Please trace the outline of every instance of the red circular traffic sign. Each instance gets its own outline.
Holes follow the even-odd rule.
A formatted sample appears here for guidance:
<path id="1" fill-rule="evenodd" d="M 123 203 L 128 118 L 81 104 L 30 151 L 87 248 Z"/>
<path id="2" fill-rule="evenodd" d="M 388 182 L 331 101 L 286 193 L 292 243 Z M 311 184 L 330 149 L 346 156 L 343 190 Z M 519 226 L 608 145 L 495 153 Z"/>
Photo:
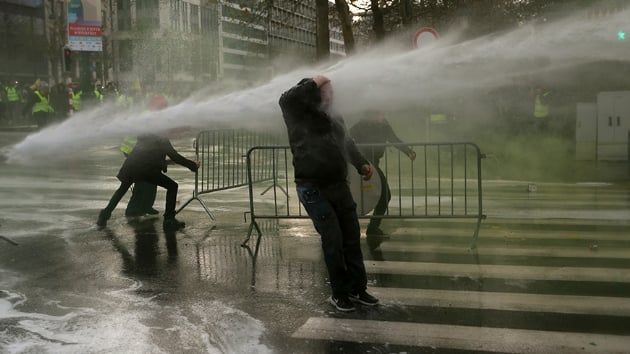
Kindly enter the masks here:
<path id="1" fill-rule="evenodd" d="M 434 29 L 429 27 L 424 27 L 415 32 L 413 38 L 413 42 L 414 48 L 419 48 L 421 43 L 421 42 L 426 43 L 431 43 L 435 41 L 439 38 L 438 32 Z"/>

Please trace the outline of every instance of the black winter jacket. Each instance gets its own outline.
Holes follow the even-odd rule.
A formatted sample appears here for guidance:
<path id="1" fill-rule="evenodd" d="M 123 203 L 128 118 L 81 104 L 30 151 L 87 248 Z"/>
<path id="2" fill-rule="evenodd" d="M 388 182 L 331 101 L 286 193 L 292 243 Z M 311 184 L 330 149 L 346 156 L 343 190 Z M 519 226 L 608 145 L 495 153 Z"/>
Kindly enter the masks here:
<path id="1" fill-rule="evenodd" d="M 188 168 L 193 172 L 197 172 L 197 166 L 195 162 L 184 157 L 175 151 L 169 139 L 163 136 L 152 134 L 139 135 L 137 143 L 129 155 L 125 160 L 117 176 L 120 181 L 136 181 L 143 180 L 144 176 L 160 173 L 166 170 L 166 155 L 174 162 Z"/>
<path id="2" fill-rule="evenodd" d="M 360 174 L 362 166 L 369 163 L 358 150 L 353 141 L 347 134 L 345 124 L 340 115 L 327 113 L 321 109 L 321 93 L 312 79 L 303 79 L 300 83 L 283 93 L 279 101 L 285 123 L 287 127 L 289 141 L 293 158 L 294 171 L 296 185 L 311 183 L 320 186 L 325 186 L 346 181 L 348 172 L 347 166 L 350 162 Z"/>
<path id="3" fill-rule="evenodd" d="M 385 119 L 371 119 L 367 118 L 361 120 L 349 129 L 350 136 L 359 144 L 374 144 L 395 143 L 400 144 L 404 142 L 396 135 L 388 121 Z M 380 160 L 384 155 L 386 147 L 382 144 L 377 146 L 360 146 L 359 151 L 371 161 L 373 165 L 378 166 Z M 412 152 L 412 149 L 404 145 L 396 145 L 396 148 L 408 155 Z"/>

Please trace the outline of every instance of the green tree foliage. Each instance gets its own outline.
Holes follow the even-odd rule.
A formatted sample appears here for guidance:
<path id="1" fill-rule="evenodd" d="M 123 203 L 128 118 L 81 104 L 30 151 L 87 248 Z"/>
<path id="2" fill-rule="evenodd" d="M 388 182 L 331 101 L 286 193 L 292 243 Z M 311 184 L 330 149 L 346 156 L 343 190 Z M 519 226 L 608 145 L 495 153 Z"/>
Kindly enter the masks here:
<path id="1" fill-rule="evenodd" d="M 425 26 L 433 27 L 442 32 L 455 25 L 465 22 L 469 29 L 466 33 L 470 38 L 511 28 L 530 21 L 547 21 L 550 17 L 559 16 L 568 9 L 573 10 L 590 6 L 599 1 L 593 0 L 369 0 L 348 0 L 355 10 L 354 32 L 359 41 L 364 45 L 383 39 L 387 35 L 413 30 Z M 614 6 L 617 0 L 609 0 L 610 6 Z"/>

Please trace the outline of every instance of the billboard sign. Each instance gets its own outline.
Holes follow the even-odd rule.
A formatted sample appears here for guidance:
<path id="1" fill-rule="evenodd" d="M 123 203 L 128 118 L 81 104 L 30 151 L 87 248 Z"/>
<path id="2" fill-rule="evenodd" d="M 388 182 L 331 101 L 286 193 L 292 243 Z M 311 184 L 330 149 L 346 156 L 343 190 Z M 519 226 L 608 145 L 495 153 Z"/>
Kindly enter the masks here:
<path id="1" fill-rule="evenodd" d="M 68 47 L 73 51 L 102 51 L 102 29 L 101 0 L 67 0 L 67 18 L 68 40 Z"/>

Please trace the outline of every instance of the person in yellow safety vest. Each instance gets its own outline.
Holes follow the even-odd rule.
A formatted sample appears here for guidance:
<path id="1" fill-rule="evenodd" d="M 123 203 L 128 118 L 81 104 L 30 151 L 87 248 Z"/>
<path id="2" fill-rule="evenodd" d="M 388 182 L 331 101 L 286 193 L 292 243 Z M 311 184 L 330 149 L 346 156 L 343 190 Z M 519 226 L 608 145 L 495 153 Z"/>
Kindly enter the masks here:
<path id="1" fill-rule="evenodd" d="M 427 125 L 425 128 L 426 139 L 430 139 L 437 140 L 444 139 L 446 134 L 448 133 L 449 126 L 448 115 L 445 113 L 429 113 L 429 120 Z M 441 112 L 436 110 L 435 112 Z"/>
<path id="2" fill-rule="evenodd" d="M 542 133 L 548 132 L 550 117 L 550 111 L 549 102 L 551 91 L 539 87 L 534 90 L 534 109 L 533 113 L 534 121 L 534 126 L 537 132 Z"/>
<path id="3" fill-rule="evenodd" d="M 45 81 L 41 81 L 38 85 L 34 85 L 35 88 L 27 102 L 27 107 L 31 107 L 31 112 L 33 119 L 40 128 L 45 126 L 51 122 L 55 111 L 49 102 L 49 86 Z"/>
<path id="4" fill-rule="evenodd" d="M 131 217 L 142 216 L 146 214 L 153 215 L 159 214 L 159 211 L 153 208 L 157 192 L 157 185 L 146 182 L 136 182 L 132 190 L 132 195 L 127 205 L 125 212 L 125 216 Z M 166 108 L 168 104 L 167 100 L 162 96 L 156 94 L 149 102 L 147 108 L 150 111 L 157 111 Z M 129 137 L 125 137 L 120 147 L 121 152 L 127 157 L 132 152 L 138 141 L 137 138 Z"/>
<path id="5" fill-rule="evenodd" d="M 127 137 L 125 137 L 122 144 L 121 143 L 120 149 L 124 156 L 127 157 L 131 152 L 137 143 L 137 138 Z"/>
<path id="6" fill-rule="evenodd" d="M 7 87 L 5 87 L 6 97 L 6 110 L 5 108 L 7 118 L 9 122 L 16 121 L 19 117 L 18 115 L 21 99 L 18 87 L 16 81 L 10 81 Z"/>
<path id="7" fill-rule="evenodd" d="M 83 93 L 82 89 L 77 91 L 73 91 L 72 94 L 72 98 L 73 110 L 76 112 L 81 110 L 82 106 L 81 98 Z"/>
<path id="8" fill-rule="evenodd" d="M 430 120 L 432 124 L 443 124 L 447 123 L 447 115 L 443 113 L 431 113 L 430 116 Z"/>
<path id="9" fill-rule="evenodd" d="M 0 121 L 4 120 L 5 112 L 5 103 L 4 105 L 6 90 L 1 80 L 0 82 Z"/>
<path id="10" fill-rule="evenodd" d="M 98 104 L 102 104 L 104 100 L 104 96 L 102 92 L 102 87 L 99 85 L 98 84 L 95 88 L 94 93 L 96 99 L 98 103 Z"/>
<path id="11" fill-rule="evenodd" d="M 116 99 L 116 106 L 123 108 L 128 108 L 133 106 L 134 100 L 132 96 L 127 95 L 123 93 L 120 93 Z"/>
<path id="12" fill-rule="evenodd" d="M 146 133 L 138 136 L 138 142 L 124 162 L 116 176 L 120 181 L 120 185 L 110 199 L 106 207 L 100 211 L 96 224 L 101 229 L 105 228 L 112 213 L 131 185 L 135 183 L 135 191 L 141 184 L 158 185 L 166 189 L 166 201 L 165 205 L 163 227 L 165 231 L 176 231 L 185 227 L 185 223 L 175 218 L 176 210 L 175 210 L 178 188 L 178 184 L 165 174 L 167 166 L 166 156 L 172 161 L 187 168 L 196 173 L 200 166 L 200 161 L 190 160 L 178 153 L 173 147 L 167 136 L 156 134 Z M 166 102 L 162 97 L 161 101 Z"/>

